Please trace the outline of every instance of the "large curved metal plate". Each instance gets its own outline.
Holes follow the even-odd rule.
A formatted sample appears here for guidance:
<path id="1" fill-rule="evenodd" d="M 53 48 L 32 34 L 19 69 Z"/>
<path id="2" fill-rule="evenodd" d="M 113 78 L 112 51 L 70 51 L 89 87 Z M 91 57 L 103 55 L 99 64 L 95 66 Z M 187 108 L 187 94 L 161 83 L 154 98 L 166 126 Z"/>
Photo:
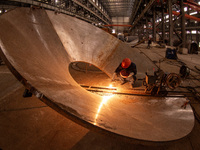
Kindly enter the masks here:
<path id="1" fill-rule="evenodd" d="M 185 99 L 167 98 L 158 99 L 152 98 L 119 96 L 115 95 L 111 97 L 101 97 L 87 91 L 79 86 L 70 75 L 68 67 L 71 62 L 78 61 L 88 62 L 98 67 L 110 76 L 123 58 L 128 57 L 132 59 L 137 65 L 139 75 L 144 75 L 145 71 L 152 72 L 155 67 L 145 56 L 135 49 L 131 48 L 111 35 L 92 25 L 67 15 L 59 14 L 41 9 L 32 10 L 27 8 L 19 8 L 0 16 L 0 38 L 1 54 L 4 59 L 11 70 L 22 83 L 28 88 L 32 90 L 34 94 L 54 109 L 76 122 L 89 128 L 120 137 L 131 139 L 137 139 L 151 141 L 166 141 L 175 140 L 183 137 L 190 133 L 194 124 L 194 118 L 192 110 L 190 106 L 185 109 L 179 108 L 185 101 Z"/>

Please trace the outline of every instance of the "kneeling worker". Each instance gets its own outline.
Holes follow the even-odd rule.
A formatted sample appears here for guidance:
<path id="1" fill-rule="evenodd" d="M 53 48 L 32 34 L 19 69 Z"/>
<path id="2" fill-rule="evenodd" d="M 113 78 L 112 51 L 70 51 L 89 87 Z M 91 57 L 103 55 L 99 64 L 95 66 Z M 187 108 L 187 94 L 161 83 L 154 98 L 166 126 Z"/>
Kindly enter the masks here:
<path id="1" fill-rule="evenodd" d="M 118 78 L 119 76 L 119 78 L 122 82 L 122 84 L 124 84 L 128 82 L 133 86 L 136 80 L 136 76 L 135 76 L 137 73 L 136 65 L 132 62 L 131 61 L 129 58 L 125 58 L 125 60 L 124 58 L 121 64 L 120 62 L 120 64 L 115 71 L 114 75 L 113 73 L 112 81 L 114 81 L 117 75 Z"/>

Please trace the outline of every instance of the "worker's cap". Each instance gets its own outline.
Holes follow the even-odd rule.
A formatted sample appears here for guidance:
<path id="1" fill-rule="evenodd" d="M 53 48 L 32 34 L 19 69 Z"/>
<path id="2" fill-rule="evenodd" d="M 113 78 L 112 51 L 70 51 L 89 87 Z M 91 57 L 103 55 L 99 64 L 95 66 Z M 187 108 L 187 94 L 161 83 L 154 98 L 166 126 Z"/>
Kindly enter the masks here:
<path id="1" fill-rule="evenodd" d="M 128 68 L 131 64 L 131 60 L 129 58 L 125 58 L 125 60 L 124 58 L 121 64 L 122 67 L 124 68 Z"/>

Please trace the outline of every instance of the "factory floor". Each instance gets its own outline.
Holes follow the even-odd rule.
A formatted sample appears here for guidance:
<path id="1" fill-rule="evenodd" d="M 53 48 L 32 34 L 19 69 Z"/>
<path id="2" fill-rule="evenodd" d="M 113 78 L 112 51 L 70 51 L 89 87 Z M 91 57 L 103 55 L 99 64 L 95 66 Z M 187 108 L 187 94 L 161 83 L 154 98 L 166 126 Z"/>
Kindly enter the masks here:
<path id="1" fill-rule="evenodd" d="M 23 96 L 24 88 L 20 82 L 18 82 L 5 65 L 0 65 L 0 139 L 0 150 L 20 150 L 24 149 L 32 150 L 39 149 L 46 150 L 67 150 L 65 149 L 80 150 L 88 149 L 95 150 L 103 149 L 110 150 L 124 149 L 147 150 L 158 150 L 162 149 L 173 150 L 200 150 L 200 123 L 198 119 L 196 119 L 194 128 L 189 135 L 179 140 L 170 142 L 145 144 L 146 143 L 129 143 L 124 141 L 120 141 L 112 137 L 109 137 L 89 130 L 79 125 L 64 117 L 46 105 L 34 96 L 25 98 Z M 188 55 L 178 54 L 179 62 L 175 61 L 163 60 L 160 66 L 165 72 L 172 72 L 179 73 L 180 61 L 185 63 L 191 70 L 189 78 L 182 81 L 181 85 L 186 87 L 187 86 L 193 87 L 196 91 L 200 92 L 200 77 L 199 75 L 200 71 L 195 68 L 200 68 L 200 55 L 190 54 Z M 107 75 L 100 73 L 97 71 L 89 72 L 91 68 L 86 68 L 89 69 L 85 72 L 71 68 L 71 73 L 74 78 L 79 84 L 99 86 L 108 86 L 107 84 L 110 80 Z M 145 44 L 135 47 L 138 49 L 159 67 L 159 61 L 165 57 L 165 49 L 153 47 L 149 49 L 146 49 L 146 45 Z M 191 98 L 191 103 L 197 118 L 200 114 L 200 103 L 197 99 Z M 91 78 L 95 78 L 94 82 Z"/>

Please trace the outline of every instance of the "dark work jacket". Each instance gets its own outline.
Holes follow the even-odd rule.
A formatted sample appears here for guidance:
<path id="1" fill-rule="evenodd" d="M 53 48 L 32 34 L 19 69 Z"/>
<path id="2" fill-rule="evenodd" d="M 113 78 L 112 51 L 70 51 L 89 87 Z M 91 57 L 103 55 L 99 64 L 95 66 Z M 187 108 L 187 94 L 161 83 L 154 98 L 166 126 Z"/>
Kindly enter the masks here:
<path id="1" fill-rule="evenodd" d="M 151 40 L 148 40 L 148 44 L 151 44 Z"/>
<path id="2" fill-rule="evenodd" d="M 120 71 L 125 70 L 130 74 L 132 72 L 133 72 L 135 76 L 137 73 L 136 65 L 132 62 L 131 61 L 131 65 L 127 68 L 123 68 L 121 65 L 121 62 L 120 64 L 115 71 L 115 73 L 120 74 Z"/>

